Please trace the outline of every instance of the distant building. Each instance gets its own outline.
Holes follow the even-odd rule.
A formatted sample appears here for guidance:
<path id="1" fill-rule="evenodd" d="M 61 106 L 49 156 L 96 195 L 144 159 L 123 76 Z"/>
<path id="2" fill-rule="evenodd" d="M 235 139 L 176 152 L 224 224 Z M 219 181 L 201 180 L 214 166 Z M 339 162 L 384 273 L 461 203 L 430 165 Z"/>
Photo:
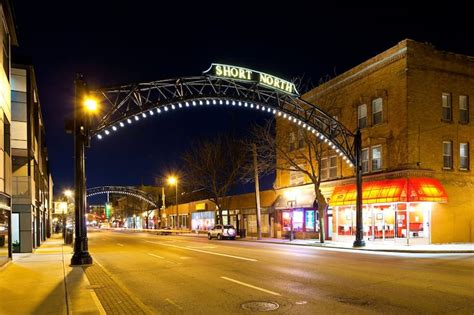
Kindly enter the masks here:
<path id="1" fill-rule="evenodd" d="M 12 12 L 11 1 L 5 0 L 0 0 L 0 16 L 1 20 L 0 27 L 0 40 L 2 51 L 0 54 L 0 61 L 1 65 L 0 70 L 0 266 L 10 259 L 12 251 L 11 246 L 11 184 L 12 177 L 11 164 L 10 132 L 11 116 L 11 90 L 10 81 L 11 45 L 18 45 L 16 33 L 14 17 Z"/>
<path id="2" fill-rule="evenodd" d="M 45 140 L 45 130 L 39 98 L 34 69 L 30 63 L 18 60 L 13 66 L 11 75 L 12 87 L 12 113 L 11 144 L 13 160 L 12 166 L 13 176 L 13 203 L 12 226 L 12 242 L 14 246 L 14 252 L 31 252 L 50 236 L 51 231 L 52 193 L 52 178 L 50 173 L 47 148 Z"/>
<path id="3" fill-rule="evenodd" d="M 437 50 L 431 45 L 405 39 L 395 46 L 351 69 L 306 93 L 303 98 L 319 106 L 352 131 L 359 127 L 362 133 L 363 202 L 364 236 L 366 240 L 405 243 L 449 243 L 474 241 L 474 174 L 472 170 L 472 160 L 474 137 L 474 112 L 470 107 L 474 94 L 474 57 Z M 355 235 L 355 187 L 354 170 L 345 164 L 335 150 L 328 149 L 321 164 L 322 178 L 321 190 L 328 199 L 330 207 L 327 216 L 327 235 L 334 240 L 353 242 Z M 298 237 L 314 237 L 318 232 L 313 204 L 314 194 L 312 184 L 299 172 L 277 171 L 276 188 L 281 198 L 277 205 L 279 225 L 283 233 L 289 233 L 291 217 L 293 228 Z M 283 137 L 285 121 L 277 120 L 277 129 Z"/>

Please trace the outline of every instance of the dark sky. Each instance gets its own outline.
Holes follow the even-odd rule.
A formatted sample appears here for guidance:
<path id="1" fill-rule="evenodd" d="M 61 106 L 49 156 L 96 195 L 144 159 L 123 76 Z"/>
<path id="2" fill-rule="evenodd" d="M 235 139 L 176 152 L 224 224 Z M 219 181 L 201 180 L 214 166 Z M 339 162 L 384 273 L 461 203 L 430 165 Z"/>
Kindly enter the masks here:
<path id="1" fill-rule="evenodd" d="M 324 7 L 314 1 L 300 2 L 254 1 L 250 2 L 222 1 L 216 3 L 172 1 L 62 1 L 57 3 L 46 1 L 14 0 L 14 6 L 18 28 L 21 53 L 32 56 L 36 70 L 41 104 L 45 121 L 50 160 L 56 192 L 73 185 L 73 150 L 72 137 L 64 133 L 64 120 L 72 111 L 73 81 L 75 72 L 83 72 L 91 87 L 121 83 L 147 81 L 200 74 L 213 62 L 235 64 L 273 74 L 288 79 L 304 75 L 316 84 L 320 78 L 328 74 L 340 73 L 407 38 L 434 44 L 437 48 L 470 55 L 474 54 L 470 9 L 460 4 L 419 9 L 408 8 Z M 230 111 L 215 109 L 209 111 L 197 109 L 143 121 L 128 130 L 99 142 L 93 141 L 87 160 L 88 186 L 115 184 L 123 185 L 152 184 L 153 178 L 177 170 L 184 171 L 178 158 L 194 139 L 214 136 L 220 132 L 231 131 L 241 132 L 255 121 L 262 121 L 263 117 L 255 117 L 247 112 L 236 109 Z M 264 188 L 272 185 L 268 180 Z"/>

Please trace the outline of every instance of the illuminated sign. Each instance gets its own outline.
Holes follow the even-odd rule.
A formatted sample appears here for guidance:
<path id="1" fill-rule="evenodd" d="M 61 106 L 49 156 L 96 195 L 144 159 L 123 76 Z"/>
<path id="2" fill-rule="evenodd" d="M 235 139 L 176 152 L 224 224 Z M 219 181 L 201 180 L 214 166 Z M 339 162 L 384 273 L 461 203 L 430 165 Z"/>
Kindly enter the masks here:
<path id="1" fill-rule="evenodd" d="M 220 77 L 233 79 L 243 81 L 255 82 L 261 85 L 286 93 L 295 95 L 299 95 L 299 94 L 294 83 L 285 80 L 272 75 L 257 71 L 241 67 L 234 66 L 230 65 L 219 64 L 213 63 L 209 69 L 205 73 L 209 74 L 216 77 Z"/>

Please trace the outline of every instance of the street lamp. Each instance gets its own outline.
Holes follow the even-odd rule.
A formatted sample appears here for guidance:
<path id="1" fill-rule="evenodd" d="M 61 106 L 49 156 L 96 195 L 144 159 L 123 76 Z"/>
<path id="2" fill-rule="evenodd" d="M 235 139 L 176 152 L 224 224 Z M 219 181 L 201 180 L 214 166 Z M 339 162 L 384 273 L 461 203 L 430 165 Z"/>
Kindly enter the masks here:
<path id="1" fill-rule="evenodd" d="M 175 198 L 176 206 L 176 218 L 175 225 L 177 230 L 178 228 L 179 217 L 178 204 L 178 181 L 177 177 L 173 176 L 169 176 L 171 177 L 168 177 L 168 184 L 173 185 L 175 185 Z"/>
<path id="2" fill-rule="evenodd" d="M 70 213 L 70 208 L 69 203 L 70 205 L 70 200 L 73 196 L 74 195 L 73 191 L 69 189 L 64 189 L 63 193 L 66 198 L 66 213 L 62 213 L 62 225 L 63 223 L 62 233 L 65 244 L 71 244 L 72 242 L 72 236 L 70 240 L 67 237 L 67 233 L 66 229 L 67 217 L 69 217 Z"/>
<path id="3" fill-rule="evenodd" d="M 86 211 L 85 154 L 85 148 L 90 139 L 89 128 L 90 130 L 91 115 L 98 110 L 97 101 L 89 97 L 86 83 L 82 74 L 77 74 L 75 82 L 74 126 L 74 141 L 75 149 L 74 153 L 75 167 L 75 230 L 74 253 L 71 259 L 71 265 L 83 265 L 92 264 L 93 260 L 88 251 L 88 243 L 86 221 L 85 215 Z"/>

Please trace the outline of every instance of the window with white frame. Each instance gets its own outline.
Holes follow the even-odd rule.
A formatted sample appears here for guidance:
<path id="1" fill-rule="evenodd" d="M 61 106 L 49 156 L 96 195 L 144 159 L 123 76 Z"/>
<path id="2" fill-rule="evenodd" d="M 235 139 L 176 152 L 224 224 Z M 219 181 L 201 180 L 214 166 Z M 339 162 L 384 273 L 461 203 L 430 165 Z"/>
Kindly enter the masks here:
<path id="1" fill-rule="evenodd" d="M 367 127 L 367 104 L 363 104 L 358 106 L 358 126 L 359 128 L 363 128 Z"/>
<path id="2" fill-rule="evenodd" d="M 304 173 L 300 171 L 296 168 L 292 166 L 291 169 L 292 169 L 290 172 L 290 185 L 292 185 L 292 186 L 304 184 Z M 305 169 L 305 164 L 298 164 L 298 167 L 302 169 Z"/>
<path id="3" fill-rule="evenodd" d="M 322 158 L 321 161 L 320 168 L 320 172 L 321 180 L 325 180 L 328 179 L 328 159 L 326 158 Z"/>
<path id="4" fill-rule="evenodd" d="M 329 175 L 328 177 L 332 179 L 337 177 L 337 156 L 332 156 L 330 157 L 329 158 Z"/>
<path id="5" fill-rule="evenodd" d="M 377 98 L 372 101 L 372 125 L 374 125 L 381 124 L 383 121 L 383 99 L 381 98 Z"/>
<path id="6" fill-rule="evenodd" d="M 365 173 L 369 172 L 369 150 L 367 147 L 366 149 L 362 149 L 361 159 L 362 167 L 362 172 Z"/>
<path id="7" fill-rule="evenodd" d="M 459 154 L 460 154 L 459 167 L 462 170 L 468 170 L 469 168 L 469 144 L 467 143 L 460 143 Z"/>
<path id="8" fill-rule="evenodd" d="M 469 109 L 468 96 L 466 95 L 460 95 L 459 98 L 459 121 L 462 123 L 468 123 L 469 121 Z"/>
<path id="9" fill-rule="evenodd" d="M 451 121 L 452 119 L 452 110 L 451 93 L 442 93 L 442 119 L 446 121 Z"/>
<path id="10" fill-rule="evenodd" d="M 443 168 L 446 169 L 452 169 L 453 164 L 452 153 L 452 141 L 443 141 Z"/>
<path id="11" fill-rule="evenodd" d="M 373 171 L 377 171 L 382 169 L 382 149 L 381 145 L 377 145 L 379 146 L 373 146 L 371 147 L 371 151 L 372 157 L 371 155 L 372 165 L 371 170 Z"/>

